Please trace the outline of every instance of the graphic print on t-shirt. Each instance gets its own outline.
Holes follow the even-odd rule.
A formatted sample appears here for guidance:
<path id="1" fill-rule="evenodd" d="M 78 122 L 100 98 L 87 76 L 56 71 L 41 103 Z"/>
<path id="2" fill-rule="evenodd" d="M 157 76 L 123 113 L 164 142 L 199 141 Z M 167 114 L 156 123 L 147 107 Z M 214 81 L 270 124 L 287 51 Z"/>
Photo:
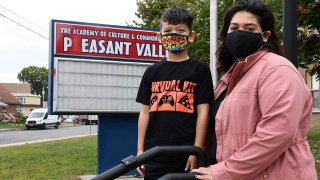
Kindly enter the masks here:
<path id="1" fill-rule="evenodd" d="M 193 113 L 194 111 L 194 91 L 197 84 L 189 81 L 180 82 L 180 80 L 174 80 L 170 81 L 162 81 L 152 82 L 152 86 L 151 93 L 152 91 L 150 102 L 150 112 L 155 111 L 173 111 L 189 113 Z"/>
<path id="2" fill-rule="evenodd" d="M 188 96 L 186 95 L 184 96 L 180 99 L 178 103 L 189 109 L 191 109 L 191 108 Z"/>

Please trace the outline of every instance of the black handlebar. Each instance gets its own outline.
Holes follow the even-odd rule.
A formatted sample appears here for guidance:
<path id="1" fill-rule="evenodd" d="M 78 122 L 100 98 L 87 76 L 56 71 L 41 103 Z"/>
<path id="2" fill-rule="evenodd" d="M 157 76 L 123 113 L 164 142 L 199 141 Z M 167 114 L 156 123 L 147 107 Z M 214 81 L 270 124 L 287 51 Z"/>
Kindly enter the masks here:
<path id="1" fill-rule="evenodd" d="M 137 156 L 132 155 L 122 160 L 120 164 L 100 174 L 92 179 L 93 180 L 112 180 L 118 177 L 119 177 L 125 173 L 130 171 L 144 164 L 153 158 L 168 154 L 169 153 L 175 155 L 194 155 L 197 157 L 198 161 L 198 166 L 201 167 L 205 167 L 206 165 L 206 158 L 202 149 L 198 147 L 194 146 L 159 146 L 152 148 Z M 159 178 L 160 180 L 171 179 L 194 179 L 194 174 L 190 173 L 172 173 Z"/>
<path id="2" fill-rule="evenodd" d="M 196 180 L 195 175 L 195 173 L 169 173 L 171 174 L 167 174 L 157 179 L 158 180 Z"/>

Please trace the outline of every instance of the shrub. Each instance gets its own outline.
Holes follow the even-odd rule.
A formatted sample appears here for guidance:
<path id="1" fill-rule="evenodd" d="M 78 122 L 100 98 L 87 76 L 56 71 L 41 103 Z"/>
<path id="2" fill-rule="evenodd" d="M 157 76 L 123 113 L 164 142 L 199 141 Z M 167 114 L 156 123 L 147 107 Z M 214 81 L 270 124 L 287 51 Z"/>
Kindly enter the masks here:
<path id="1" fill-rule="evenodd" d="M 22 113 L 17 114 L 13 115 L 18 119 L 16 119 L 16 123 L 21 124 L 22 123 L 23 125 L 26 121 L 27 117 L 24 117 Z"/>

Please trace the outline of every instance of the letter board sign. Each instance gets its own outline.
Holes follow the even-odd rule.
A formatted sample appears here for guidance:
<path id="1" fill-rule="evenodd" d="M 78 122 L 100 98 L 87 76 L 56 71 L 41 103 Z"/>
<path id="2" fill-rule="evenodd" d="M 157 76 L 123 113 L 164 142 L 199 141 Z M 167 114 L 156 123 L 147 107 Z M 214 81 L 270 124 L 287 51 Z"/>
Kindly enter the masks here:
<path id="1" fill-rule="evenodd" d="M 157 30 L 117 26 L 57 20 L 52 20 L 50 30 L 50 51 L 49 74 L 49 93 L 48 100 L 49 111 L 53 113 L 78 113 L 95 114 L 111 112 L 139 112 L 140 106 L 135 100 L 141 78 L 146 68 L 156 61 L 163 60 L 166 56 L 166 51 L 158 41 Z"/>

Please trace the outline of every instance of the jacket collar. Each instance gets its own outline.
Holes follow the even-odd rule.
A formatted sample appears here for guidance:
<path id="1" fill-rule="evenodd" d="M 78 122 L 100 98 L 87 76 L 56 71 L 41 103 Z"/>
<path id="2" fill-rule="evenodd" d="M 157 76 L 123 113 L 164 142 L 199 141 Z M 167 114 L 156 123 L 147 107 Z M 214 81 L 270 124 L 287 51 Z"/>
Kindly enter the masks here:
<path id="1" fill-rule="evenodd" d="M 257 52 L 247 57 L 246 57 L 244 61 L 237 61 L 239 65 L 239 63 L 244 63 L 244 67 L 242 68 L 242 72 L 244 73 L 248 71 L 252 66 L 268 52 L 267 50 L 261 50 Z M 235 64 L 237 64 L 236 62 Z"/>
<path id="2" fill-rule="evenodd" d="M 268 51 L 266 50 L 261 50 L 247 57 L 242 61 L 236 61 L 228 71 L 227 73 L 222 76 L 217 85 L 215 92 L 215 99 L 220 96 L 220 95 L 228 86 L 228 90 L 227 95 L 235 87 L 236 83 L 240 81 L 240 80 L 247 71 L 265 55 Z"/>

